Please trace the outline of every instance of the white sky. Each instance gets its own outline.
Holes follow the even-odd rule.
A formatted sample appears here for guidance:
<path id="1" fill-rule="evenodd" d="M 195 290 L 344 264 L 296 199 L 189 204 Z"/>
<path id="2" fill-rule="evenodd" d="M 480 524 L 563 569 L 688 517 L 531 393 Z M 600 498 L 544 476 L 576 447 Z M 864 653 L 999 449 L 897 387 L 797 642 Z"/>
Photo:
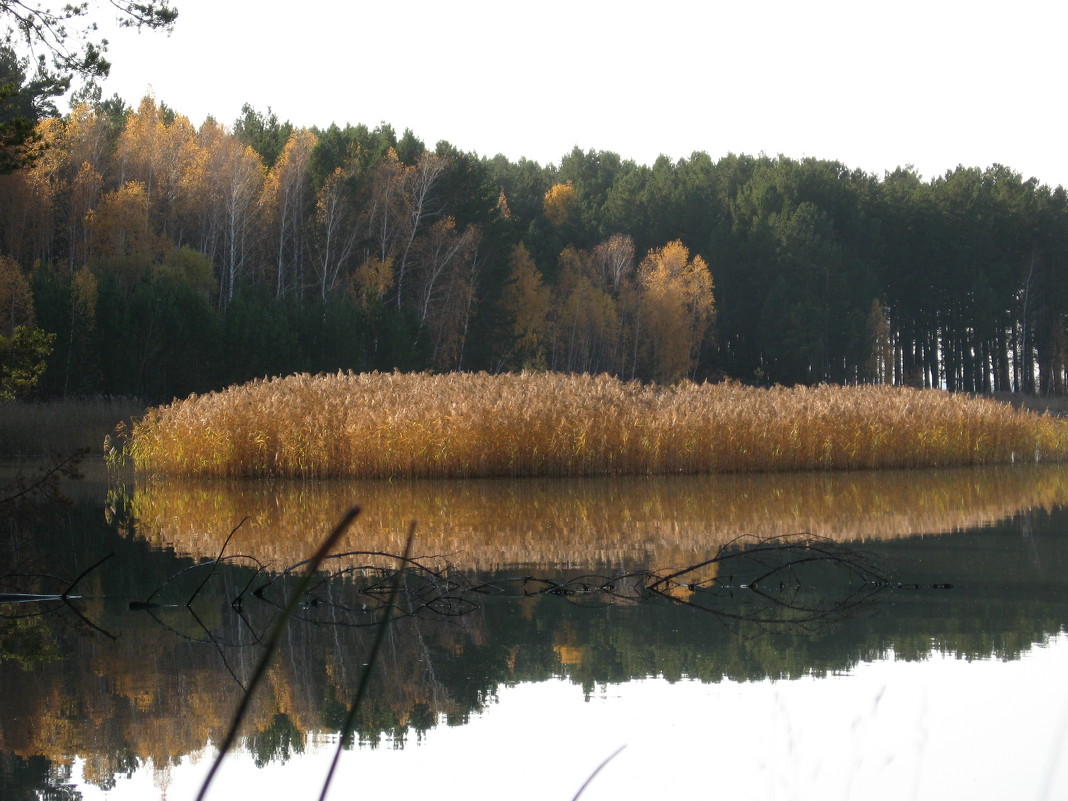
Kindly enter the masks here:
<path id="1" fill-rule="evenodd" d="M 180 13 L 174 34 L 111 34 L 112 75 L 103 88 L 135 105 L 147 90 L 197 124 L 208 114 L 230 125 L 246 102 L 300 126 L 389 122 L 400 133 L 408 127 L 430 146 L 445 138 L 461 150 L 555 163 L 575 145 L 650 163 L 662 152 L 675 160 L 702 149 L 715 159 L 730 152 L 835 159 L 876 174 L 910 163 L 927 179 L 960 165 L 985 167 L 997 162 L 1049 185 L 1068 185 L 1063 52 L 1068 39 L 1068 4 L 1061 0 L 894 0 L 711 0 L 658 0 L 641 4 L 622 0 L 540 0 L 534 4 L 489 0 L 409 0 L 399 3 L 340 0 L 173 0 Z"/>

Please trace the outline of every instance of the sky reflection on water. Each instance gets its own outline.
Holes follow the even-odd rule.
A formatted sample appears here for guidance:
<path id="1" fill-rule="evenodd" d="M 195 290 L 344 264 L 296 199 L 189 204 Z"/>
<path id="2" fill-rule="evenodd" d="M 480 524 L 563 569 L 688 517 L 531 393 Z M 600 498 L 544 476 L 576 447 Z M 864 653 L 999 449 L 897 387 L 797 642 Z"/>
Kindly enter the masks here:
<path id="1" fill-rule="evenodd" d="M 581 687 L 562 679 L 501 688 L 497 700 L 462 727 L 439 726 L 400 750 L 383 743 L 346 752 L 329 798 L 388 797 L 401 799 L 446 796 L 527 799 L 570 799 L 599 763 L 622 745 L 626 748 L 599 773 L 582 797 L 584 801 L 638 797 L 809 799 L 1058 799 L 1068 797 L 1068 685 L 1068 635 L 1061 634 L 1015 661 L 965 660 L 939 654 L 919 663 L 892 659 L 863 663 L 846 674 L 781 681 L 703 683 L 652 678 L 602 686 L 586 699 Z M 334 748 L 321 742 L 287 761 L 256 769 L 248 753 L 234 754 L 222 771 L 209 798 L 316 798 Z M 204 754 L 159 774 L 142 769 L 107 792 L 83 785 L 84 798 L 113 801 L 193 798 L 211 760 Z"/>
<path id="2" fill-rule="evenodd" d="M 1068 799 L 1068 469 L 1032 471 L 693 479 L 639 483 L 418 485 L 388 492 L 363 488 L 370 514 L 356 538 L 362 548 L 392 548 L 390 521 L 422 496 L 428 520 L 424 547 L 467 563 L 452 577 L 466 586 L 498 585 L 512 592 L 474 597 L 462 615 L 421 614 L 395 623 L 358 723 L 362 745 L 345 754 L 330 797 L 569 799 L 609 754 L 626 748 L 598 774 L 582 800 L 627 797 L 806 799 Z M 263 518 L 240 529 L 231 549 L 285 565 L 308 549 L 285 532 L 350 496 L 354 488 L 340 485 L 336 501 L 322 487 L 140 488 L 130 504 L 80 501 L 56 524 L 19 541 L 52 572 L 73 577 L 109 551 L 116 554 L 84 582 L 86 596 L 75 611 L 6 622 L 0 645 L 17 657 L 0 662 L 0 799 L 13 787 L 41 791 L 26 760 L 41 754 L 71 797 L 115 801 L 193 801 L 214 755 L 205 743 L 220 739 L 259 651 L 256 637 L 274 621 L 281 584 L 235 608 L 231 600 L 260 574 L 240 559 L 225 566 L 202 592 L 203 565 L 190 572 L 196 555 L 215 556 L 239 508 Z M 208 797 L 217 801 L 316 799 L 333 753 L 337 725 L 360 674 L 371 631 L 326 613 L 346 606 L 354 587 L 337 582 L 316 590 L 325 605 L 307 607 L 293 620 L 247 729 L 252 737 L 227 760 Z M 833 611 L 840 592 L 872 591 L 864 604 L 805 626 L 770 626 L 752 616 L 755 598 L 730 576 L 715 575 L 694 597 L 522 595 L 513 576 L 618 575 L 619 566 L 672 567 L 706 557 L 735 531 L 788 532 L 801 520 L 872 555 L 905 589 L 798 574 L 797 595 L 787 586 L 786 601 Z M 128 603 L 147 598 L 175 606 L 134 610 Z M 556 523 L 551 532 L 531 527 L 545 518 Z"/>

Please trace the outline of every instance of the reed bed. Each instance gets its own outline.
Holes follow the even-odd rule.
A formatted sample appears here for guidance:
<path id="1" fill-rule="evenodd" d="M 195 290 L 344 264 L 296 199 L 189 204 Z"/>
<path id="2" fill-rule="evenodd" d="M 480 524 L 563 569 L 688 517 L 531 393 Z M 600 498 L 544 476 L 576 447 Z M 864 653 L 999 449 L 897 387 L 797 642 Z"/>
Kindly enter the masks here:
<path id="1" fill-rule="evenodd" d="M 139 472 L 226 477 L 293 477 L 430 478 L 626 475 L 938 467 L 1065 460 L 1068 455 L 1068 423 L 992 401 L 938 391 L 876 386 L 839 386 L 751 388 L 734 383 L 685 383 L 662 387 L 598 376 L 543 373 L 469 374 L 341 373 L 315 376 L 304 374 L 256 381 L 152 409 L 131 430 L 127 450 Z"/>

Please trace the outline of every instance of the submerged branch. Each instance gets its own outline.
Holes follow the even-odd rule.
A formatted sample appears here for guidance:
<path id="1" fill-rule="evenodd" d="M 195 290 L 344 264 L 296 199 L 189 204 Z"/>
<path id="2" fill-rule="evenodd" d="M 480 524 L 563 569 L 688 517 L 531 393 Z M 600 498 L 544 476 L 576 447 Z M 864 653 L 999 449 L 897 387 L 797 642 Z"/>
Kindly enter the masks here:
<path id="1" fill-rule="evenodd" d="M 186 603 L 186 606 L 190 606 L 203 587 L 211 578 L 222 559 L 226 549 L 234 536 L 237 532 L 250 517 L 245 516 L 231 531 L 225 540 L 221 548 L 218 556 L 214 561 L 208 574 L 193 592 Z"/>
<path id="2" fill-rule="evenodd" d="M 438 557 L 424 558 L 378 551 L 352 551 L 304 560 L 269 576 L 249 594 L 248 589 L 267 569 L 251 557 L 231 555 L 183 569 L 154 590 L 146 602 L 130 605 L 144 610 L 166 607 L 153 601 L 167 587 L 194 569 L 209 567 L 215 577 L 223 567 L 244 569 L 237 560 L 251 559 L 255 567 L 251 577 L 235 576 L 241 590 L 229 605 L 243 615 L 245 595 L 286 616 L 314 626 L 353 628 L 381 627 L 383 620 L 425 617 L 449 618 L 462 616 L 480 608 L 487 597 L 517 598 L 547 595 L 589 606 L 634 603 L 663 599 L 712 613 L 726 622 L 753 622 L 764 625 L 808 627 L 844 618 L 881 591 L 895 585 L 882 567 L 871 555 L 815 535 L 800 533 L 769 538 L 740 537 L 717 549 L 711 557 L 686 566 L 664 570 L 630 570 L 617 573 L 587 574 L 559 580 L 543 576 L 525 575 L 489 579 L 457 572 Z M 190 601 L 201 594 L 208 580 L 202 580 Z M 218 647 L 223 641 L 215 637 L 211 641 Z"/>

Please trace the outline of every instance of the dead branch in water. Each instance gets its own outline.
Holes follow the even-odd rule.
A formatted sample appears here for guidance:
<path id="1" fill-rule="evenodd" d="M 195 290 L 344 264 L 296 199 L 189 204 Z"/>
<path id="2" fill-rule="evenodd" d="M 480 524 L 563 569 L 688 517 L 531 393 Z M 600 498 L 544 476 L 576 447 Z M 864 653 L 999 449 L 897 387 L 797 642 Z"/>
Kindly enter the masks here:
<path id="1" fill-rule="evenodd" d="M 307 560 L 274 572 L 250 556 L 228 555 L 185 568 L 132 608 L 142 609 L 189 605 L 211 579 L 229 569 L 253 567 L 253 577 L 235 579 L 244 586 L 229 605 L 241 615 L 246 611 L 245 599 L 253 599 L 278 613 L 291 608 L 292 619 L 313 625 L 356 628 L 378 626 L 384 618 L 459 617 L 478 609 L 490 597 L 550 596 L 586 606 L 667 601 L 700 609 L 728 622 L 749 622 L 769 626 L 811 628 L 843 619 L 892 583 L 881 564 L 868 553 L 806 532 L 768 538 L 742 536 L 717 549 L 706 559 L 680 567 L 599 573 L 565 578 L 525 575 L 492 578 L 459 572 L 441 557 L 415 557 L 376 551 L 350 551 L 323 557 L 313 579 L 307 580 Z M 191 597 L 182 595 L 170 604 L 155 600 L 162 595 L 180 595 L 179 586 L 167 593 L 170 583 L 204 569 L 210 572 Z"/>

